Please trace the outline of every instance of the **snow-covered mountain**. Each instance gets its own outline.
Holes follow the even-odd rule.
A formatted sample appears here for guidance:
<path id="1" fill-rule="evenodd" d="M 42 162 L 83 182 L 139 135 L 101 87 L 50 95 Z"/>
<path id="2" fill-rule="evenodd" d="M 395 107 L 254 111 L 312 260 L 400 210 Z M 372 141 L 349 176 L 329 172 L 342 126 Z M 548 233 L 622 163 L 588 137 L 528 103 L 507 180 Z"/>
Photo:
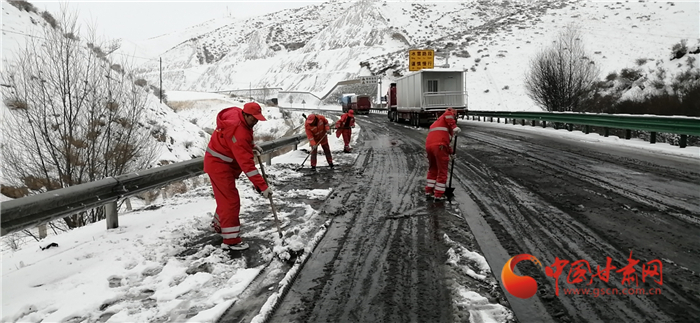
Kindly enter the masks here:
<path id="1" fill-rule="evenodd" d="M 309 91 L 320 97 L 327 93 L 337 82 L 363 75 L 381 75 L 386 83 L 408 73 L 408 48 L 433 48 L 439 53 L 434 64 L 466 69 L 470 110 L 525 110 L 538 109 L 526 96 L 523 80 L 530 61 L 540 50 L 553 42 L 561 29 L 572 23 L 580 26 L 585 46 L 592 59 L 602 69 L 601 81 L 608 74 L 627 68 L 638 68 L 640 59 L 648 62 L 640 72 L 653 75 L 658 65 L 666 67 L 666 75 L 674 75 L 689 68 L 687 62 L 671 61 L 671 48 L 685 38 L 690 48 L 699 42 L 699 4 L 695 2 L 580 1 L 576 0 L 532 1 L 399 2 L 374 0 L 346 1 L 333 1 L 237 21 L 194 37 L 190 35 L 175 47 L 162 48 L 164 89 L 207 91 L 263 87 L 280 87 L 287 91 Z M 156 61 L 141 65 L 141 70 L 151 82 L 158 78 Z"/>

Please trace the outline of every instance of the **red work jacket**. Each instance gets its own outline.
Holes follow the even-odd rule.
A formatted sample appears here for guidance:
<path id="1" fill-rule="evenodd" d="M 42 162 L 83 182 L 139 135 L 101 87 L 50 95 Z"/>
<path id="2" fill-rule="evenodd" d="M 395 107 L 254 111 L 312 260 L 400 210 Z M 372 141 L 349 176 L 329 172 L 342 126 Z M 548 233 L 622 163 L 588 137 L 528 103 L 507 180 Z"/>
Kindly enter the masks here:
<path id="1" fill-rule="evenodd" d="M 217 173 L 232 173 L 236 179 L 239 175 L 243 171 L 258 190 L 262 191 L 266 190 L 268 186 L 262 176 L 258 171 L 253 160 L 253 129 L 246 123 L 242 113 L 242 109 L 236 107 L 232 107 L 221 110 L 217 116 L 217 128 L 212 135 L 204 158 L 204 171 L 211 176 L 216 176 Z"/>
<path id="2" fill-rule="evenodd" d="M 453 131 L 457 126 L 456 122 L 455 117 L 450 111 L 446 111 L 431 125 L 426 141 L 426 147 L 443 145 L 448 148 L 448 152 L 452 153 L 451 150 L 450 143 L 451 139 L 454 134 Z"/>
<path id="3" fill-rule="evenodd" d="M 349 129 L 355 125 L 355 119 L 354 117 L 349 115 L 349 113 L 344 113 L 340 118 L 335 125 L 337 130 L 338 129 Z"/>
<path id="4" fill-rule="evenodd" d="M 330 127 L 328 121 L 324 116 L 316 114 L 316 120 L 315 122 L 307 120 L 305 124 L 305 128 L 308 139 L 311 146 L 324 144 L 328 142 L 327 136 L 323 136 L 330 130 Z"/>

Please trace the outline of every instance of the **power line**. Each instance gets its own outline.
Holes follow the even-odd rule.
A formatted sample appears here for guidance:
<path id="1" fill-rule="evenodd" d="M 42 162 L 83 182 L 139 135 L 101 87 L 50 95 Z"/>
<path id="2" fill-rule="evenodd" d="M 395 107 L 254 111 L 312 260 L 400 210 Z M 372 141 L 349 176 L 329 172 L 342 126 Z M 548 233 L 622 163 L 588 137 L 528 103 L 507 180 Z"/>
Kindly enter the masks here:
<path id="1" fill-rule="evenodd" d="M 49 39 L 43 37 L 31 35 L 24 33 L 0 28 L 3 32 L 7 32 L 25 36 L 49 41 Z M 128 54 L 122 53 L 118 53 L 114 52 L 109 54 L 105 56 L 114 54 L 115 55 L 119 55 L 144 59 L 156 61 L 158 61 L 158 59 L 154 58 L 144 57 Z"/>
<path id="2" fill-rule="evenodd" d="M 30 37 L 41 39 L 48 40 L 48 39 L 41 37 L 27 34 L 10 30 L 0 28 L 3 32 L 7 32 L 21 35 L 25 36 Z"/>

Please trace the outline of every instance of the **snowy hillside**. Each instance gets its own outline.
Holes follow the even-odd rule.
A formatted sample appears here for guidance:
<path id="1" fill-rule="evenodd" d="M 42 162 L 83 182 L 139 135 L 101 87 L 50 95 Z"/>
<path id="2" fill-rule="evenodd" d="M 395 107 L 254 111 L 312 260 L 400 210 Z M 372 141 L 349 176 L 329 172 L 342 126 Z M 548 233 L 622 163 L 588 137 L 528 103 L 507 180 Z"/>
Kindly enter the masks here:
<path id="1" fill-rule="evenodd" d="M 560 30 L 571 23 L 578 25 L 583 33 L 585 46 L 593 61 L 601 67 L 601 80 L 610 73 L 635 66 L 638 59 L 647 59 L 648 64 L 664 64 L 668 75 L 677 74 L 683 67 L 668 63 L 672 46 L 687 38 L 690 48 L 698 42 L 699 26 L 699 4 L 695 2 L 624 2 L 559 0 L 555 1 L 483 1 L 410 3 L 367 0 L 363 1 L 333 1 L 238 21 L 197 37 L 185 36 L 181 44 L 164 50 L 164 85 L 166 89 L 208 91 L 263 87 L 280 87 L 287 91 L 309 91 L 321 97 L 339 81 L 355 78 L 359 75 L 383 75 L 385 84 L 407 73 L 408 48 L 431 48 L 437 50 L 436 67 L 448 63 L 451 68 L 466 69 L 470 110 L 529 110 L 538 109 L 525 94 L 523 79 L 533 56 L 553 41 Z M 157 61 L 140 66 L 149 80 L 156 80 Z"/>
<path id="2" fill-rule="evenodd" d="M 194 157 L 203 156 L 209 136 L 206 132 L 183 117 L 177 114 L 164 103 L 160 103 L 150 86 L 144 86 L 139 90 L 148 92 L 145 96 L 145 107 L 142 119 L 139 123 L 141 128 L 151 133 L 151 149 L 157 153 L 153 166 L 188 160 Z M 3 74 L 12 66 L 19 49 L 26 45 L 27 39 L 42 39 L 41 27 L 47 25 L 48 20 L 44 14 L 37 10 L 37 12 L 21 10 L 3 0 L 2 7 Z M 0 107 L 3 116 L 10 112 L 5 103 L 8 98 L 4 97 Z M 3 140 L 3 149 L 13 150 L 15 143 Z M 0 180 L 3 184 L 14 182 L 13 179 L 4 178 Z M 3 127 L 2 132 L 20 131 Z"/>

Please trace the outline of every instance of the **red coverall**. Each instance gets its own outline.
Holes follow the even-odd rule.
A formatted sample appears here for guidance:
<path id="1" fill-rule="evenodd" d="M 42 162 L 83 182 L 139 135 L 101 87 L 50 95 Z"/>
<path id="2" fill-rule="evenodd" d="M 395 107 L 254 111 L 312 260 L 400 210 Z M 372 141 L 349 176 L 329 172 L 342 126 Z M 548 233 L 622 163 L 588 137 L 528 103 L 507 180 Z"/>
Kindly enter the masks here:
<path id="1" fill-rule="evenodd" d="M 349 109 L 348 113 L 342 115 L 340 119 L 335 123 L 336 129 L 336 137 L 339 137 L 342 133 L 344 144 L 344 152 L 349 153 L 350 151 L 350 147 L 349 145 L 351 137 L 352 129 L 355 125 L 354 111 Z"/>
<path id="2" fill-rule="evenodd" d="M 329 166 L 333 166 L 331 153 L 328 142 L 327 133 L 331 130 L 328 121 L 324 116 L 315 114 L 310 114 L 307 119 L 305 126 L 307 137 L 311 146 L 317 146 L 312 149 L 310 161 L 312 167 L 315 167 L 317 163 L 317 156 L 318 144 L 323 148 Z"/>
<path id="3" fill-rule="evenodd" d="M 455 117 L 452 112 L 446 110 L 430 127 L 429 133 L 426 140 L 426 149 L 429 163 L 429 167 L 427 175 L 427 183 L 425 189 L 426 194 L 434 194 L 434 197 L 440 198 L 445 194 L 448 171 L 449 155 L 453 153 L 450 144 L 453 134 L 453 130 L 457 127 Z"/>
<path id="4" fill-rule="evenodd" d="M 269 187 L 256 167 L 253 158 L 253 129 L 247 125 L 242 115 L 243 110 L 237 107 L 223 109 L 217 116 L 217 129 L 212 135 L 204 159 L 204 171 L 209 175 L 217 205 L 216 212 L 220 222 L 221 234 L 224 244 L 233 245 L 241 243 L 239 214 L 240 210 L 240 199 L 235 181 L 243 171 L 258 191 L 264 191 Z"/>

